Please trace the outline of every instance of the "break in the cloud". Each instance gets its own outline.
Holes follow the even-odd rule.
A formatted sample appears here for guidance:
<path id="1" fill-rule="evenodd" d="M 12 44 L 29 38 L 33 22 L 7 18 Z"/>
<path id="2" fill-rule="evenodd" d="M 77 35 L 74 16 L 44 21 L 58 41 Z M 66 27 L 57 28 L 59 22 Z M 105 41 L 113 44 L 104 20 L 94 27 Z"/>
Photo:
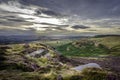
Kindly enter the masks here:
<path id="1" fill-rule="evenodd" d="M 48 35 L 59 34 L 75 35 L 82 34 L 119 34 L 120 30 L 119 28 L 120 26 L 120 4 L 119 6 L 120 1 L 118 0 L 46 0 L 48 1 L 44 0 L 0 0 L 0 30 L 5 33 L 6 30 L 6 34 L 10 29 L 11 31 L 20 32 L 26 34 L 31 32 L 33 35 L 33 33 L 42 34 L 50 34 Z"/>

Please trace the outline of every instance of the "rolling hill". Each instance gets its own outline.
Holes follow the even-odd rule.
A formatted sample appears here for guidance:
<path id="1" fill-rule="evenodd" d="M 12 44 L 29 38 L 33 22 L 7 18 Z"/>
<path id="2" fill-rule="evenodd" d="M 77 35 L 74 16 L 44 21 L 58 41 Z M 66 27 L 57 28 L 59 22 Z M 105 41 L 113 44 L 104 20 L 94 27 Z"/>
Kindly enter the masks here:
<path id="1" fill-rule="evenodd" d="M 120 36 L 107 36 L 105 37 L 91 38 L 78 40 L 73 42 L 58 46 L 56 46 L 56 49 L 62 53 L 63 55 L 70 56 L 79 56 L 83 57 L 90 56 L 104 56 L 115 55 L 113 56 L 117 55 L 116 56 L 120 55 Z"/>

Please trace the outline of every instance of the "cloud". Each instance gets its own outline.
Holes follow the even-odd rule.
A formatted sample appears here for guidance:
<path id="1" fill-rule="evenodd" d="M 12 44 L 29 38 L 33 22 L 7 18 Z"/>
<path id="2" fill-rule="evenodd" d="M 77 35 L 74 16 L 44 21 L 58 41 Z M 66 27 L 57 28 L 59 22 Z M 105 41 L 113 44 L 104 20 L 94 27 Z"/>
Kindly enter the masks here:
<path id="1" fill-rule="evenodd" d="M 63 18 L 58 18 L 54 17 L 46 18 L 33 15 L 28 15 L 22 14 L 18 14 L 18 16 L 25 19 L 26 21 L 35 23 L 39 24 L 40 23 L 45 23 L 50 24 L 48 25 L 55 24 L 52 26 L 57 25 L 64 25 L 65 19 Z"/>
<path id="2" fill-rule="evenodd" d="M 48 23 L 41 23 L 39 24 L 46 25 L 53 26 L 64 27 L 68 27 L 70 25 L 61 25 L 63 24 L 60 25 Z"/>
<path id="3" fill-rule="evenodd" d="M 15 1 L 9 1 L 6 3 L 1 3 L 0 8 L 0 12 L 1 10 L 0 15 L 1 15 L 0 19 L 1 23 L 0 25 L 2 26 L 6 26 L 6 28 L 11 27 L 11 28 L 13 27 L 17 29 L 17 28 L 23 30 L 23 28 L 27 30 L 38 31 L 46 31 L 47 29 L 56 30 L 56 29 L 51 28 L 54 27 L 60 27 L 65 26 L 64 23 L 65 19 L 62 16 L 58 18 L 58 15 L 60 14 L 56 13 L 55 12 L 45 8 L 35 6 L 37 7 L 32 6 L 32 9 L 30 4 L 29 6 L 28 6 L 21 4 L 17 1 L 13 2 Z M 38 12 L 35 11 L 38 10 Z"/>
<path id="4" fill-rule="evenodd" d="M 65 14 L 70 15 L 71 15 L 71 16 L 75 14 L 80 16 L 84 18 L 93 18 L 91 19 L 96 18 L 94 19 L 99 18 L 105 18 L 112 17 L 116 17 L 120 16 L 120 4 L 119 6 L 120 0 L 75 0 L 77 1 L 73 0 L 46 0 L 48 1 L 44 0 L 21 0 L 21 2 L 23 2 L 27 4 L 31 4 L 44 7 L 49 8 L 53 11 L 58 12 L 56 13 L 61 12 Z"/>
<path id="5" fill-rule="evenodd" d="M 96 33 L 94 34 L 101 33 L 114 33 L 119 34 L 120 20 L 120 7 L 118 3 L 120 2 L 119 0 L 75 0 L 77 1 L 71 0 L 28 0 L 0 0 L 0 29 L 6 29 L 21 30 L 25 31 L 45 33 L 54 34 L 66 34 L 79 33 L 77 34 L 86 33 Z"/>
<path id="6" fill-rule="evenodd" d="M 70 28 L 77 29 L 85 29 L 90 28 L 90 27 L 82 25 L 75 25 Z"/>
<path id="7" fill-rule="evenodd" d="M 34 8 L 30 8 L 20 4 L 19 2 L 15 1 L 9 1 L 6 3 L 1 3 L 0 5 L 0 9 L 4 10 L 5 11 L 12 12 L 16 12 L 26 14 L 34 14 L 35 13 Z"/>
<path id="8" fill-rule="evenodd" d="M 51 16 L 63 16 L 61 14 L 51 10 L 45 9 L 37 9 L 36 12 L 36 14 L 39 14 L 37 15 L 41 14 L 45 14 Z"/>
<path id="9" fill-rule="evenodd" d="M 26 21 L 24 20 L 26 19 L 21 18 L 14 14 L 13 15 L 15 16 L 6 16 L 5 12 L 0 18 L 0 24 L 1 26 L 0 27 L 3 26 L 15 27 L 18 28 L 16 27 L 20 28 L 20 26 L 25 25 L 32 25 L 33 23 Z"/>
<path id="10" fill-rule="evenodd" d="M 25 20 L 21 19 L 6 19 L 9 21 L 20 22 L 25 22 Z"/>

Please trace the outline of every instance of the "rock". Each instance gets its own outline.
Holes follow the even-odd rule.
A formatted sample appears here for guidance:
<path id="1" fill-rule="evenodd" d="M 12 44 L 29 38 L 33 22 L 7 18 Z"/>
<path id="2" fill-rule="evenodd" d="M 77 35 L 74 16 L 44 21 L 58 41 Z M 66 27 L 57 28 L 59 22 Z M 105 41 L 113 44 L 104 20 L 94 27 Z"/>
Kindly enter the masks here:
<path id="1" fill-rule="evenodd" d="M 33 52 L 27 55 L 33 57 L 38 57 L 42 56 L 42 52 L 43 54 L 45 50 L 44 49 L 40 49 L 38 50 Z"/>
<path id="2" fill-rule="evenodd" d="M 88 63 L 88 64 L 77 66 L 79 67 L 71 68 L 78 71 L 82 71 L 87 68 L 97 68 L 102 69 L 98 64 L 94 63 Z"/>
<path id="3" fill-rule="evenodd" d="M 51 54 L 49 53 L 47 53 L 43 56 L 49 60 L 51 60 Z"/>

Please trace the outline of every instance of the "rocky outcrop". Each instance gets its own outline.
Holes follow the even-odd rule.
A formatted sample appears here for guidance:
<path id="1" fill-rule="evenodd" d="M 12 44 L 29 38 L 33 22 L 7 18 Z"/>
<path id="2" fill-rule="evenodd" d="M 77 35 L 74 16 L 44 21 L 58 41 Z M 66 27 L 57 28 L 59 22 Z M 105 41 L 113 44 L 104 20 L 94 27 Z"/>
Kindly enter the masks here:
<path id="1" fill-rule="evenodd" d="M 28 55 L 32 57 L 40 57 L 45 54 L 46 54 L 46 50 L 44 49 L 40 49 L 38 50 L 33 52 L 29 54 Z"/>

